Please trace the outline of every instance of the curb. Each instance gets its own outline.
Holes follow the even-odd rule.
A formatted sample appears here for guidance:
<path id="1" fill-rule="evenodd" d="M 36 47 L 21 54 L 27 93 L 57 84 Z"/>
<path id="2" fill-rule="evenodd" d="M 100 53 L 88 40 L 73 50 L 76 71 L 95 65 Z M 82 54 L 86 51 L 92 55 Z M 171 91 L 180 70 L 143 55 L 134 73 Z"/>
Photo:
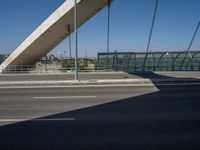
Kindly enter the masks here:
<path id="1" fill-rule="evenodd" d="M 166 84 L 191 83 L 200 83 L 200 80 L 198 79 L 150 79 L 117 79 L 109 80 L 111 79 L 106 79 L 104 80 L 83 80 L 79 81 L 69 80 L 60 80 L 54 81 L 50 80 L 36 81 L 19 81 L 9 82 L 11 81 L 0 82 L 0 87 L 15 86 L 72 86 L 97 85 L 116 85 L 125 84 L 129 85 L 134 84 L 138 85 L 145 84 Z"/>

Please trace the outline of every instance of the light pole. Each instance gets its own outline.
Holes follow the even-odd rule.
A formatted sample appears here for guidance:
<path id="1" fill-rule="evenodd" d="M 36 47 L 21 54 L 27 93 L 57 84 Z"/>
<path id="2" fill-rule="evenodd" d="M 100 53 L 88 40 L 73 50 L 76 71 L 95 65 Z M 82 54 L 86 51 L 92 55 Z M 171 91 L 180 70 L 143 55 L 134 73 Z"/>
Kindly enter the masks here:
<path id="1" fill-rule="evenodd" d="M 76 42 L 74 43 L 76 43 L 75 46 L 75 80 L 78 80 L 78 39 L 77 24 L 77 0 L 74 0 L 75 3 L 74 6 L 75 4 L 74 9 L 74 23 L 75 37 Z"/>
<path id="2" fill-rule="evenodd" d="M 70 62 L 72 58 L 71 49 L 71 30 L 70 25 L 68 25 L 68 29 L 69 39 L 69 56 L 70 54 L 69 58 L 70 56 Z"/>
<path id="3" fill-rule="evenodd" d="M 88 59 L 87 50 L 85 50 L 85 62 L 86 68 L 88 65 Z"/>
<path id="4" fill-rule="evenodd" d="M 87 53 L 87 50 L 85 50 L 85 55 L 86 61 L 88 57 Z"/>
<path id="5" fill-rule="evenodd" d="M 108 4 L 108 19 L 107 17 L 108 21 L 107 24 L 108 22 L 107 27 L 107 59 L 106 57 L 107 71 L 108 69 L 108 56 L 110 49 L 110 22 L 111 8 L 111 0 L 107 0 Z"/>
<path id="6" fill-rule="evenodd" d="M 110 49 L 110 22 L 111 8 L 111 0 L 108 0 L 108 19 L 107 17 L 108 21 L 107 24 L 108 22 L 107 26 L 108 24 L 107 31 L 107 53 L 109 53 Z"/>

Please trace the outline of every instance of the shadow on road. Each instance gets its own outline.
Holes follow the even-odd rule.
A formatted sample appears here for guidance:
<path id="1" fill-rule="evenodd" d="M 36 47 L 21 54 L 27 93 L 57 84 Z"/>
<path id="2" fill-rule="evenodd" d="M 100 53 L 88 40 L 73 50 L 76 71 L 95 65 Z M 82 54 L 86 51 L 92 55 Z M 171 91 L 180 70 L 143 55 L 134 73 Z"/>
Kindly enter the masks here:
<path id="1" fill-rule="evenodd" d="M 78 150 L 108 150 L 112 149 L 117 150 L 124 150 L 129 149 L 133 150 L 154 149 L 162 149 L 166 150 L 173 149 L 179 149 L 183 150 L 194 149 L 200 149 L 200 85 L 195 85 L 179 86 L 181 85 L 165 86 L 155 84 L 160 91 L 140 96 L 133 97 L 92 107 L 86 108 L 45 117 L 41 119 L 70 118 L 75 118 L 75 120 L 67 121 L 34 121 L 32 120 L 8 125 L 0 127 L 0 150 L 9 149 L 13 150 L 15 149 L 28 150 L 33 149 Z M 161 75 L 151 74 L 152 78 L 161 79 L 167 78 Z M 138 74 L 144 78 L 148 78 L 149 74 Z"/>

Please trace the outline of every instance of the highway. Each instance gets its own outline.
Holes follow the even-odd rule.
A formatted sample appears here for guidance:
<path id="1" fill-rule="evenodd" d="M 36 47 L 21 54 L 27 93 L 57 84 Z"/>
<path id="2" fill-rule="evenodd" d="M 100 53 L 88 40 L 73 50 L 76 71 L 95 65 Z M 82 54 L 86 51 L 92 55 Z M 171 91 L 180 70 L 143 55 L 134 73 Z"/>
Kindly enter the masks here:
<path id="1" fill-rule="evenodd" d="M 200 149 L 200 85 L 170 85 L 142 86 L 131 87 L 87 87 L 83 88 L 77 87 L 72 88 L 66 87 L 53 87 L 45 88 L 40 87 L 18 88 L 4 88 L 0 89 L 0 146 L 2 150 L 11 149 L 18 149 L 25 150 L 29 149 L 67 150 L 80 150 L 84 149 L 89 150 L 104 150 L 117 149 L 121 150 L 132 149 L 136 150 L 147 149 L 179 149 L 183 150 L 194 149 Z"/>

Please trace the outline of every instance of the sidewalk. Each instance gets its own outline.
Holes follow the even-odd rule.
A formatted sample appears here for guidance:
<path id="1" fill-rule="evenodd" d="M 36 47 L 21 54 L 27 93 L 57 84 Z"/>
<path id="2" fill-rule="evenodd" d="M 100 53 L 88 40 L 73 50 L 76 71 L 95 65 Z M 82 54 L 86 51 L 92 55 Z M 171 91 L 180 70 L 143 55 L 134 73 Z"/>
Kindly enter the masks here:
<path id="1" fill-rule="evenodd" d="M 131 74 L 120 72 L 116 73 L 112 72 L 114 73 L 81 73 L 79 76 L 80 81 L 74 81 L 73 78 L 73 74 L 51 75 L 0 75 L 0 85 L 1 87 L 10 86 L 74 86 L 95 85 L 109 85 L 132 84 L 136 85 L 141 84 L 164 84 L 185 83 L 200 83 L 200 72 L 163 72 L 143 73 Z"/>

